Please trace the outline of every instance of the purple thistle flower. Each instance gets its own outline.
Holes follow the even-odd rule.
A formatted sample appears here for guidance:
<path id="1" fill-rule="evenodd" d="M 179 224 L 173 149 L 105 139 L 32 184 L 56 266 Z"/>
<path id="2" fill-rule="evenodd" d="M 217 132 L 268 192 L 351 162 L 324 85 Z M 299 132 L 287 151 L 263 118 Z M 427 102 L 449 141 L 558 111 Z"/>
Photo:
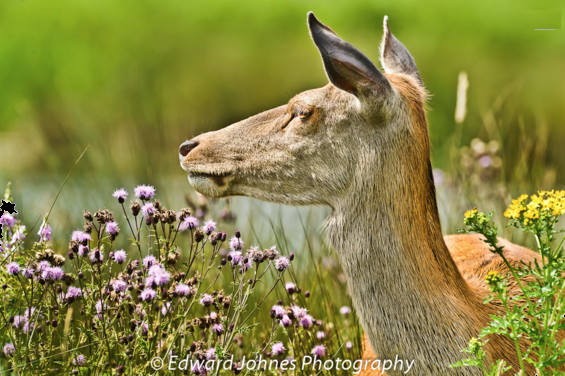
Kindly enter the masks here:
<path id="1" fill-rule="evenodd" d="M 10 262 L 6 267 L 9 274 L 14 275 L 14 276 L 19 275 L 20 271 L 20 267 L 18 263 L 16 262 Z"/>
<path id="2" fill-rule="evenodd" d="M 12 235 L 12 240 L 11 238 L 10 244 L 13 245 L 19 241 L 23 241 L 26 237 L 25 233 L 26 227 L 27 226 L 21 225 L 20 225 Z"/>
<path id="3" fill-rule="evenodd" d="M 22 274 L 27 278 L 29 279 L 33 278 L 35 271 L 35 270 L 32 266 L 28 266 L 28 267 L 24 269 Z"/>
<path id="4" fill-rule="evenodd" d="M 185 231 L 188 229 L 192 230 L 198 227 L 199 223 L 198 219 L 196 217 L 192 216 L 187 216 L 179 225 L 179 231 Z"/>
<path id="5" fill-rule="evenodd" d="M 296 318 L 300 319 L 306 316 L 308 311 L 307 310 L 307 309 L 294 305 L 292 305 L 291 308 L 293 314 Z"/>
<path id="6" fill-rule="evenodd" d="M 41 272 L 50 267 L 51 265 L 48 261 L 44 260 L 41 260 L 37 265 L 37 270 Z"/>
<path id="7" fill-rule="evenodd" d="M 71 238 L 72 241 L 76 241 L 78 243 L 86 243 L 86 242 L 91 240 L 91 235 L 82 231 L 80 231 L 76 230 L 78 231 L 73 231 Z"/>
<path id="8" fill-rule="evenodd" d="M 125 291 L 127 287 L 127 283 L 125 281 L 118 279 L 116 279 L 111 282 L 111 284 L 113 289 L 117 292 L 121 292 Z"/>
<path id="9" fill-rule="evenodd" d="M 41 242 L 46 242 L 51 240 L 52 233 L 52 229 L 48 224 L 44 222 L 38 232 L 39 237 Z"/>
<path id="10" fill-rule="evenodd" d="M 305 328 L 309 328 L 313 325 L 314 321 L 312 316 L 307 314 L 300 318 L 300 325 Z"/>
<path id="11" fill-rule="evenodd" d="M 207 360 L 212 360 L 216 359 L 216 349 L 214 348 L 210 348 L 206 351 L 206 355 L 205 356 Z"/>
<path id="12" fill-rule="evenodd" d="M 165 302 L 164 306 L 161 308 L 161 312 L 162 316 L 164 316 L 170 311 L 171 303 L 169 302 Z"/>
<path id="13" fill-rule="evenodd" d="M 271 353 L 276 356 L 283 354 L 285 351 L 286 350 L 282 342 L 276 342 L 278 343 L 274 343 L 271 348 Z"/>
<path id="14" fill-rule="evenodd" d="M 271 309 L 271 317 L 281 319 L 285 314 L 286 316 L 286 311 L 284 307 L 280 305 L 273 305 Z"/>
<path id="15" fill-rule="evenodd" d="M 209 220 L 204 222 L 204 225 L 202 230 L 207 234 L 205 235 L 210 235 L 212 232 L 216 230 L 216 224 L 213 220 Z"/>
<path id="16" fill-rule="evenodd" d="M 8 357 L 12 356 L 15 351 L 15 348 L 13 344 L 11 343 L 6 343 L 3 348 L 3 352 L 6 357 Z"/>
<path id="17" fill-rule="evenodd" d="M 240 271 L 243 272 L 247 271 L 248 269 L 252 268 L 253 264 L 251 259 L 248 257 L 247 257 L 243 259 L 242 262 L 240 266 Z"/>
<path id="18" fill-rule="evenodd" d="M 4 213 L 1 217 L 0 215 L 0 224 L 7 227 L 12 227 L 15 225 L 16 221 L 16 220 L 12 215 L 8 213 Z"/>
<path id="19" fill-rule="evenodd" d="M 149 277 L 151 277 L 152 282 L 151 280 L 150 286 L 153 282 L 154 283 L 159 286 L 162 286 L 166 284 L 170 281 L 170 273 L 165 270 L 160 264 L 157 264 L 150 267 L 148 273 Z M 146 286 L 148 286 L 147 282 L 146 281 Z M 147 278 L 148 282 L 150 278 Z"/>
<path id="20" fill-rule="evenodd" d="M 209 315 L 209 317 L 213 320 L 217 319 L 218 315 L 217 313 L 213 311 L 213 313 L 212 311 Z"/>
<path id="21" fill-rule="evenodd" d="M 143 262 L 144 266 L 149 268 L 150 267 L 155 264 L 156 264 L 156 258 L 152 255 L 147 255 L 143 260 Z"/>
<path id="22" fill-rule="evenodd" d="M 154 214 L 155 210 L 153 203 L 145 203 L 141 208 L 141 210 L 144 216 L 151 216 Z"/>
<path id="23" fill-rule="evenodd" d="M 243 247 L 244 243 L 242 239 L 235 236 L 230 239 L 230 249 L 233 251 L 241 251 Z"/>
<path id="24" fill-rule="evenodd" d="M 36 308 L 34 307 L 29 307 L 31 308 L 26 308 L 24 312 L 23 318 L 25 321 L 29 321 L 30 318 L 35 314 L 36 310 Z"/>
<path id="25" fill-rule="evenodd" d="M 15 315 L 12 323 L 15 328 L 18 328 L 27 322 L 27 318 L 23 315 Z"/>
<path id="26" fill-rule="evenodd" d="M 483 168 L 487 168 L 493 165 L 493 159 L 489 155 L 485 155 L 481 157 L 480 157 L 478 162 Z"/>
<path id="27" fill-rule="evenodd" d="M 233 266 L 239 265 L 242 259 L 242 252 L 238 251 L 230 251 L 228 255 L 231 259 L 231 262 Z"/>
<path id="28" fill-rule="evenodd" d="M 170 280 L 170 273 L 164 270 L 163 271 L 155 276 L 154 275 L 155 281 L 155 282 L 158 286 L 162 286 L 168 284 Z"/>
<path id="29" fill-rule="evenodd" d="M 161 264 L 157 263 L 153 263 L 149 266 L 148 271 L 148 275 L 154 276 L 166 270 L 164 268 Z"/>
<path id="30" fill-rule="evenodd" d="M 65 297 L 68 301 L 73 301 L 78 298 L 82 296 L 82 290 L 79 288 L 72 286 L 70 286 L 67 290 Z"/>
<path id="31" fill-rule="evenodd" d="M 283 271 L 287 269 L 289 267 L 290 263 L 289 259 L 286 257 L 282 256 L 275 260 L 275 266 L 277 270 L 282 272 Z"/>
<path id="32" fill-rule="evenodd" d="M 195 362 L 190 371 L 191 371 L 192 374 L 197 375 L 208 375 L 209 373 L 209 371 L 205 364 L 200 364 L 197 362 Z"/>
<path id="33" fill-rule="evenodd" d="M 221 323 L 217 323 L 211 326 L 212 330 L 218 335 L 221 335 L 224 331 L 223 325 Z"/>
<path id="34" fill-rule="evenodd" d="M 119 232 L 119 227 L 117 223 L 113 221 L 106 223 L 106 232 L 112 235 L 117 235 Z"/>
<path id="35" fill-rule="evenodd" d="M 77 254 L 82 257 L 86 256 L 89 252 L 89 246 L 79 245 Z"/>
<path id="36" fill-rule="evenodd" d="M 323 357 L 325 354 L 325 346 L 321 345 L 316 345 L 312 350 L 312 354 L 319 357 Z"/>
<path id="37" fill-rule="evenodd" d="M 322 331 L 318 331 L 316 334 L 317 339 L 319 339 L 320 340 L 325 338 L 326 336 L 325 332 Z"/>
<path id="38" fill-rule="evenodd" d="M 280 321 L 280 324 L 285 327 L 287 327 L 291 325 L 292 323 L 292 321 L 288 315 L 284 315 Z"/>
<path id="39" fill-rule="evenodd" d="M 175 292 L 180 296 L 182 296 L 189 297 L 193 295 L 193 291 L 192 290 L 188 285 L 184 284 L 177 284 L 175 287 Z"/>
<path id="40" fill-rule="evenodd" d="M 55 281 L 63 278 L 64 274 L 63 270 L 59 267 L 49 267 L 45 269 L 44 269 L 42 273 L 42 278 L 45 280 Z"/>
<path id="41" fill-rule="evenodd" d="M 297 290 L 295 283 L 289 282 L 285 284 L 285 288 L 289 294 L 292 294 L 296 292 Z"/>
<path id="42" fill-rule="evenodd" d="M 73 360 L 73 364 L 77 366 L 84 366 L 86 363 L 86 359 L 84 355 L 82 354 L 78 354 Z"/>
<path id="43" fill-rule="evenodd" d="M 121 264 L 124 262 L 125 262 L 127 256 L 125 251 L 122 249 L 114 252 L 113 257 L 114 262 Z"/>
<path id="44" fill-rule="evenodd" d="M 144 301 L 150 301 L 154 299 L 156 295 L 156 291 L 150 288 L 147 288 L 143 290 L 139 296 L 140 299 Z"/>
<path id="45" fill-rule="evenodd" d="M 155 194 L 155 189 L 153 186 L 145 185 L 138 185 L 134 190 L 135 196 L 142 200 L 149 200 L 153 198 Z"/>
<path id="46" fill-rule="evenodd" d="M 94 250 L 89 253 L 89 257 L 92 264 L 101 263 L 103 263 L 102 262 L 104 258 L 103 253 L 97 248 L 94 249 Z"/>
<path id="47" fill-rule="evenodd" d="M 342 306 L 340 309 L 340 314 L 345 316 L 350 314 L 351 312 L 351 308 L 347 306 Z"/>
<path id="48" fill-rule="evenodd" d="M 200 300 L 200 304 L 201 304 L 206 307 L 209 307 L 214 301 L 213 297 L 209 294 L 203 294 L 201 299 Z"/>
<path id="49" fill-rule="evenodd" d="M 117 198 L 119 203 L 124 203 L 128 195 L 128 192 L 124 189 L 123 188 L 115 191 L 112 195 L 113 197 Z"/>

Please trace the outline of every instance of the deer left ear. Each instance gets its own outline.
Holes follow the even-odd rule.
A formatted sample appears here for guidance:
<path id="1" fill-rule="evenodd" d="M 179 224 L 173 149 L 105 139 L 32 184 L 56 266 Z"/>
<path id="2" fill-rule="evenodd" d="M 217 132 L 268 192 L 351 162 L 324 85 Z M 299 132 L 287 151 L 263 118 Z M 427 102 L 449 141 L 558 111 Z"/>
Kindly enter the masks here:
<path id="1" fill-rule="evenodd" d="M 332 30 L 317 19 L 312 12 L 308 12 L 308 24 L 312 38 L 321 55 L 326 73 L 329 79 L 335 86 L 356 96 L 360 99 L 367 97 L 374 97 L 376 93 L 380 97 L 389 92 L 391 88 L 387 79 L 365 55 L 356 48 L 342 39 Z"/>
<path id="2" fill-rule="evenodd" d="M 423 86 L 423 83 L 413 58 L 407 49 L 391 32 L 388 26 L 388 16 L 384 16 L 383 25 L 384 32 L 381 44 L 381 63 L 386 73 L 399 73 L 411 76 L 417 80 L 419 84 Z"/>

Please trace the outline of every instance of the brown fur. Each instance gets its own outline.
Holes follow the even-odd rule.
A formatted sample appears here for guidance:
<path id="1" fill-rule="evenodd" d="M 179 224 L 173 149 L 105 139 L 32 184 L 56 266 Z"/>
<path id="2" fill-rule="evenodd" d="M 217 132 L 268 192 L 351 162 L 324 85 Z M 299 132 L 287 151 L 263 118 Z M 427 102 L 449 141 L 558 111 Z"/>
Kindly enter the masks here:
<path id="1" fill-rule="evenodd" d="M 461 351 L 489 320 L 489 315 L 497 311 L 496 304 L 486 305 L 482 301 L 487 291 L 483 278 L 489 270 L 507 271 L 502 262 L 491 254 L 476 235 L 442 236 L 430 161 L 430 148 L 425 110 L 426 95 L 412 57 L 401 43 L 392 36 L 385 21 L 383 65 L 387 74 L 381 75 L 367 58 L 310 15 L 309 23 L 312 36 L 321 54 L 331 84 L 298 94 L 287 104 L 254 116 L 220 130 L 203 134 L 190 141 L 195 147 L 180 155 L 181 165 L 188 173 L 190 182 L 200 193 L 215 197 L 242 195 L 279 203 L 295 205 L 328 205 L 334 210 L 327 220 L 327 233 L 341 260 L 354 304 L 366 333 L 365 357 L 376 357 L 369 349 L 374 349 L 381 359 L 393 359 L 396 355 L 416 362 L 412 374 L 426 376 L 449 375 L 480 375 L 480 371 L 472 367 L 452 369 L 448 366 L 463 357 Z M 501 358 L 516 367 L 513 344 L 501 338 L 493 337 L 486 348 L 489 361 Z M 501 239 L 509 260 L 533 261 L 535 253 Z M 400 371 L 388 371 L 389 376 L 401 375 Z"/>

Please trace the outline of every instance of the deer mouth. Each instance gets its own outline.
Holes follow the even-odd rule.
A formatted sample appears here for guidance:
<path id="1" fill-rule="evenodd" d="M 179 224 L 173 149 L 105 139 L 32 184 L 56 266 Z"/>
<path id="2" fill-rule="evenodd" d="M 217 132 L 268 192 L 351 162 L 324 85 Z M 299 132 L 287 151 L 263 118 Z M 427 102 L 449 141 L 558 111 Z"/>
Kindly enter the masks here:
<path id="1" fill-rule="evenodd" d="M 189 183 L 194 189 L 200 193 L 210 197 L 226 197 L 230 184 L 234 177 L 230 172 L 216 172 L 193 170 L 187 170 Z"/>
<path id="2" fill-rule="evenodd" d="M 226 172 L 222 173 L 199 172 L 193 171 L 188 171 L 188 177 L 190 182 L 199 180 L 204 179 L 212 180 L 217 186 L 222 187 L 226 185 L 226 178 L 231 174 Z"/>

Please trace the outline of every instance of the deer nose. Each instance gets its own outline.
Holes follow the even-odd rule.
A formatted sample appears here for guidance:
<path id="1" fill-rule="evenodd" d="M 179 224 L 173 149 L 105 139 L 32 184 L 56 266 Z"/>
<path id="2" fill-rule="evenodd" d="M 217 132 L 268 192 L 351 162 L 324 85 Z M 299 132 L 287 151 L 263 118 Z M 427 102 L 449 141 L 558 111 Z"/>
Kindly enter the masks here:
<path id="1" fill-rule="evenodd" d="M 199 143 L 194 141 L 186 141 L 180 145 L 179 150 L 179 154 L 183 157 L 187 156 L 191 150 L 192 151 L 196 146 L 198 146 Z"/>

